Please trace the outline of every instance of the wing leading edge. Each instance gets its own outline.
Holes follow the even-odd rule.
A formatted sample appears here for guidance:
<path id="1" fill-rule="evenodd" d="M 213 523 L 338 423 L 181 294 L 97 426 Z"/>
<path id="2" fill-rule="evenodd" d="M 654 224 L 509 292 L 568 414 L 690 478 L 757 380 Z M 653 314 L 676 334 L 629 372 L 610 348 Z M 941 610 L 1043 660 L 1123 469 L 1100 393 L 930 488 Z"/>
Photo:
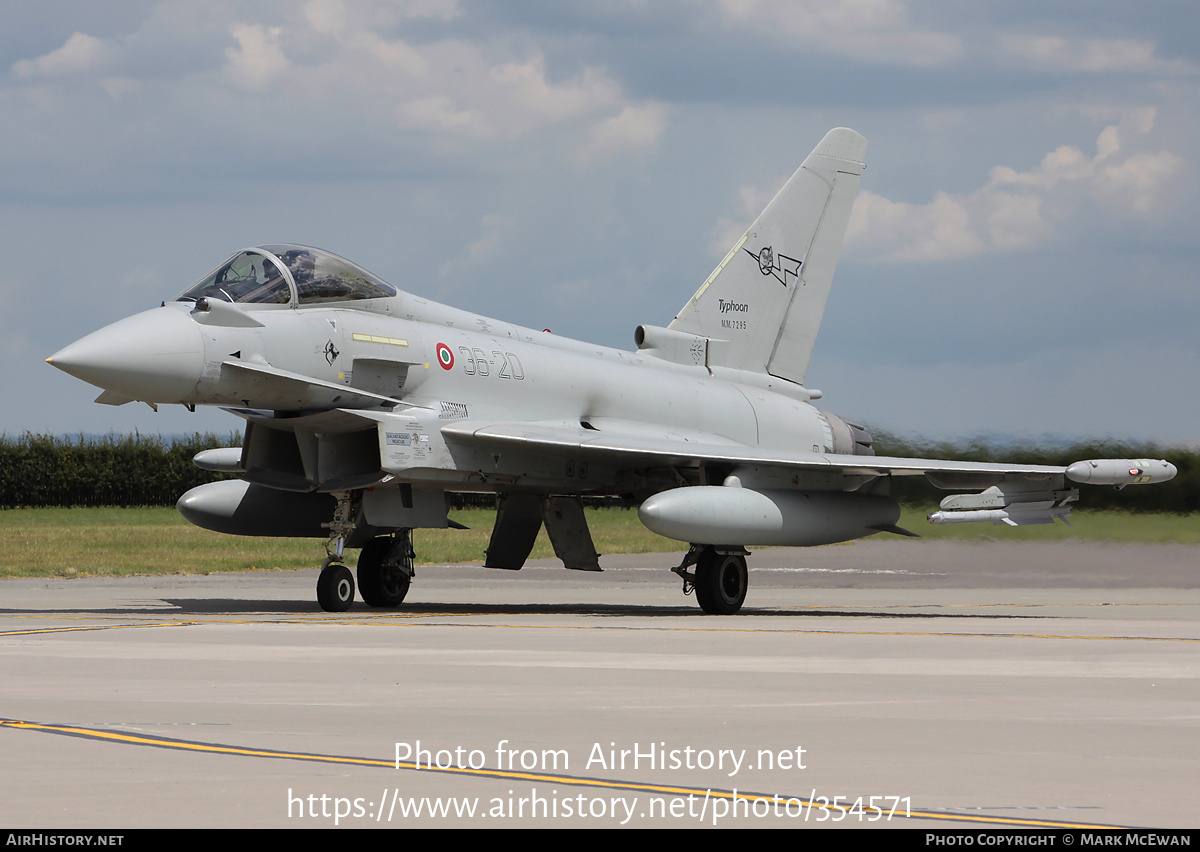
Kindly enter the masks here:
<path id="1" fill-rule="evenodd" d="M 550 452 L 625 458 L 631 465 L 709 463 L 773 466 L 817 470 L 839 470 L 848 474 L 872 476 L 937 474 L 1050 476 L 1066 474 L 1066 466 L 994 463 L 803 452 L 752 447 L 705 433 L 685 434 L 664 429 L 658 434 L 649 426 L 638 434 L 630 431 L 599 430 L 568 422 L 531 421 L 481 425 L 462 422 L 442 428 L 446 439 L 503 446 L 516 446 Z"/>

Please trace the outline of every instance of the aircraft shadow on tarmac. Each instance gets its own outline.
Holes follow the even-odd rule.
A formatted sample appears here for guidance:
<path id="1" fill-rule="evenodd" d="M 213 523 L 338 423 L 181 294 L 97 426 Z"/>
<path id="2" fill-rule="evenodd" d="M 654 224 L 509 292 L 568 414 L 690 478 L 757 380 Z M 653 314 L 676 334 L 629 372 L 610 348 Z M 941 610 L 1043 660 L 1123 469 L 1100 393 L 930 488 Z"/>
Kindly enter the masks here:
<path id="1" fill-rule="evenodd" d="M 692 605 L 671 606 L 639 604 L 606 604 L 569 602 L 528 604 L 456 603 L 431 603 L 406 604 L 396 609 L 370 608 L 356 605 L 350 610 L 335 617 L 337 621 L 372 620 L 383 618 L 465 615 L 574 615 L 598 617 L 671 617 L 705 618 L 706 613 Z M 97 612 L 147 615 L 158 611 L 165 615 L 226 615 L 242 613 L 308 615 L 319 621 L 330 621 L 330 614 L 315 610 L 310 602 L 289 600 L 274 601 L 235 599 L 189 599 L 163 599 L 167 605 L 161 609 L 102 610 Z M 904 618 L 993 620 L 1000 619 L 1040 619 L 1048 616 L 995 613 L 945 613 L 921 612 L 919 605 L 895 612 L 816 609 L 743 608 L 736 616 L 713 623 L 707 617 L 704 622 L 716 626 L 735 622 L 741 617 L 786 617 L 823 618 L 832 617 L 890 619 Z M 942 606 L 931 602 L 930 607 Z"/>

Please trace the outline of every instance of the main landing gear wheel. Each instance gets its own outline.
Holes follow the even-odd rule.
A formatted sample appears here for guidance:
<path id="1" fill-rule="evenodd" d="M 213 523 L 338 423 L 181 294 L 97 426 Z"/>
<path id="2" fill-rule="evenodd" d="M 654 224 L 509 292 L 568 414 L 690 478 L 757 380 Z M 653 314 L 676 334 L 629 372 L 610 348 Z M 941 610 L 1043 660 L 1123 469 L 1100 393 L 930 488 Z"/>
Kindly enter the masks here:
<path id="1" fill-rule="evenodd" d="M 721 554 L 711 547 L 705 547 L 697 562 L 695 573 L 695 592 L 698 603 L 705 612 L 711 614 L 734 614 L 741 608 L 746 596 L 748 584 L 748 572 L 745 557 L 738 554 Z"/>
<path id="2" fill-rule="evenodd" d="M 397 541 L 387 536 L 380 536 L 373 539 L 362 548 L 357 565 L 359 592 L 364 602 L 373 607 L 396 607 L 403 601 L 410 587 L 411 577 L 406 563 L 410 557 L 408 540 Z M 404 548 L 399 553 L 395 552 L 400 547 Z"/>
<path id="3" fill-rule="evenodd" d="M 343 612 L 349 610 L 354 599 L 355 585 L 353 576 L 348 568 L 344 564 L 338 563 L 332 563 L 322 569 L 317 582 L 317 593 L 318 601 L 322 609 L 327 612 Z"/>

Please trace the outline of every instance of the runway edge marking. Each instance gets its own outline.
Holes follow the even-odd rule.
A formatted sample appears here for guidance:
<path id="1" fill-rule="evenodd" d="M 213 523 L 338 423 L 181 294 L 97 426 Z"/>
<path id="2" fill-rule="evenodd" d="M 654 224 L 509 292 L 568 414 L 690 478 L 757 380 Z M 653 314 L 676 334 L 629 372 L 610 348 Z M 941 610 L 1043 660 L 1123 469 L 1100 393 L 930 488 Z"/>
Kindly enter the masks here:
<path id="1" fill-rule="evenodd" d="M 214 754 L 364 766 L 508 780 L 519 780 L 679 796 L 694 795 L 728 799 L 774 801 L 780 798 L 779 794 L 766 794 L 719 789 L 648 784 L 591 777 L 456 767 L 426 768 L 411 762 L 259 749 L 154 736 L 149 736 L 75 726 L 45 724 L 20 720 L 0 719 L 0 728 L 31 731 L 130 745 Z M 1136 828 L 1129 826 L 967 815 L 940 811 L 911 811 L 903 818 L 1030 827 L 1097 830 Z M 804 807 L 830 810 L 836 808 L 800 796 L 782 797 L 800 802 Z"/>

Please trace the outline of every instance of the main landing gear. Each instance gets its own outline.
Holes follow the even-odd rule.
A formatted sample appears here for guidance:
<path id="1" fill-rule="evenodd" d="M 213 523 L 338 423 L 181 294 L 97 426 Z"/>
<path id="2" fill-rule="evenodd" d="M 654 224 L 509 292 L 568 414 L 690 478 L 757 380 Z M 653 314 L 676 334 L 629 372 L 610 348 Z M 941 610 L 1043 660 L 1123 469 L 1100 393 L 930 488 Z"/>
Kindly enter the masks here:
<path id="1" fill-rule="evenodd" d="M 411 530 L 402 529 L 393 536 L 383 536 L 374 538 L 363 547 L 360 554 L 357 568 L 359 592 L 364 602 L 373 607 L 396 607 L 404 600 L 414 576 L 413 560 L 414 556 L 411 541 Z"/>
<path id="2" fill-rule="evenodd" d="M 672 570 L 684 580 L 683 592 L 688 595 L 694 590 L 700 607 L 708 614 L 732 614 L 737 612 L 744 603 L 748 586 L 747 551 L 740 547 L 721 547 L 710 545 L 692 545 L 681 564 Z M 693 574 L 686 570 L 693 565 L 697 567 Z"/>

